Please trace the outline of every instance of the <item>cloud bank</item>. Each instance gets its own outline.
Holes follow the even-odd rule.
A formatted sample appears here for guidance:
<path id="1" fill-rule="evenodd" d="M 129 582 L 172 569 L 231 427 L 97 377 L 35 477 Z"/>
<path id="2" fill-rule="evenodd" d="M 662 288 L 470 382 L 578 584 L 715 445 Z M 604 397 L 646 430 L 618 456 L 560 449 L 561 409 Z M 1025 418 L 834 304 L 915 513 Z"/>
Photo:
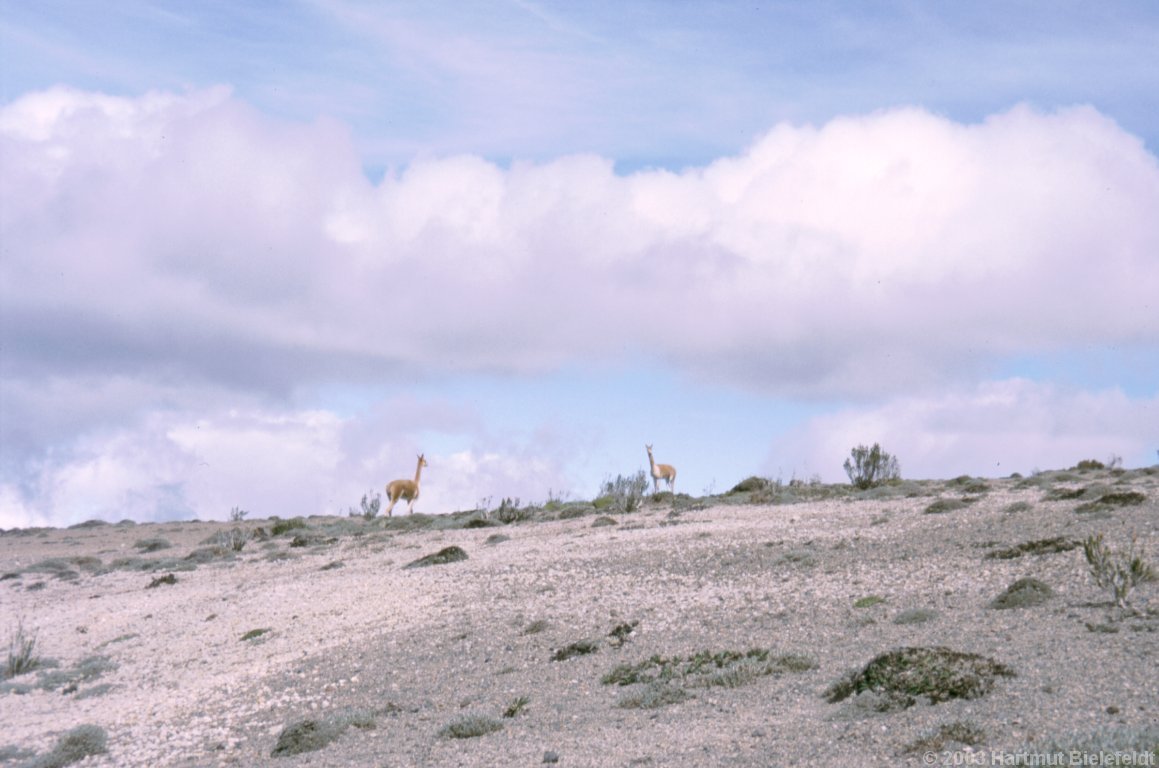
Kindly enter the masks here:
<path id="1" fill-rule="evenodd" d="M 276 507 L 324 506 L 339 493 L 343 474 L 387 450 L 408 467 L 414 440 L 346 446 L 360 424 L 310 401 L 307 394 L 334 381 L 405 389 L 436 377 L 488 373 L 523 378 L 569 366 L 659 365 L 697 379 L 781 398 L 884 401 L 928 397 L 983 377 L 1012 358 L 1084 347 L 1159 348 L 1159 164 L 1138 139 L 1089 106 L 1043 113 L 1021 105 L 975 124 L 960 124 L 919 109 L 894 109 L 809 125 L 780 124 L 738 153 L 695 168 L 617 173 L 611 159 L 582 155 L 500 165 L 475 156 L 421 157 L 372 183 L 363 172 L 348 130 L 333 120 L 300 123 L 271 119 L 222 89 L 121 98 L 61 88 L 25 95 L 0 109 L 0 333 L 4 411 L 3 500 L 22 521 L 65 508 L 84 515 L 115 509 L 179 515 L 231 502 L 196 491 L 209 446 L 238 446 L 238 456 L 281 455 L 261 480 Z M 483 446 L 457 458 L 464 472 L 512 479 L 504 456 Z M 287 477 L 331 478 L 296 486 Z"/>

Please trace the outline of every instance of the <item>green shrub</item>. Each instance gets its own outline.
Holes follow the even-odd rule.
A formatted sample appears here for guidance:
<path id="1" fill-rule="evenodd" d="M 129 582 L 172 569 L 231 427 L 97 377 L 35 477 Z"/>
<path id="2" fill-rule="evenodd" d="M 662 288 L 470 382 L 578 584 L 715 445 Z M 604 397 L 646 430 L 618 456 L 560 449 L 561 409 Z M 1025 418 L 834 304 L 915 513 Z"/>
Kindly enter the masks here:
<path id="1" fill-rule="evenodd" d="M 468 559 L 467 553 L 461 548 L 457 546 L 450 546 L 430 555 L 425 556 L 405 565 L 405 569 L 452 563 Z"/>
<path id="2" fill-rule="evenodd" d="M 1031 577 L 1016 580 L 1000 595 L 990 602 L 990 607 L 996 609 L 1011 609 L 1037 606 L 1048 601 L 1053 595 L 1053 591 L 1046 583 Z"/>
<path id="3" fill-rule="evenodd" d="M 981 697 L 991 691 L 998 676 L 1015 676 L 1011 669 L 991 659 L 975 654 L 958 652 L 944 647 L 908 647 L 884 653 L 876 657 L 861 670 L 852 673 L 830 686 L 825 695 L 829 703 L 836 703 L 858 693 L 871 692 L 882 697 L 881 710 L 903 709 L 913 706 L 920 697 L 934 704 L 956 699 L 972 699 Z"/>
<path id="4" fill-rule="evenodd" d="M 476 714 L 463 716 L 440 729 L 439 733 L 440 737 L 462 739 L 478 737 L 503 729 L 503 722 L 494 718 Z"/>
<path id="5" fill-rule="evenodd" d="M 641 469 L 634 475 L 627 477 L 619 475 L 613 480 L 605 481 L 595 505 L 598 510 L 611 507 L 622 513 L 632 513 L 641 507 L 648 487 L 648 475 Z M 604 501 L 603 507 L 599 502 Z"/>
<path id="6" fill-rule="evenodd" d="M 1103 534 L 1096 534 L 1083 541 L 1083 550 L 1091 575 L 1099 586 L 1110 591 L 1116 605 L 1121 609 L 1128 609 L 1128 595 L 1136 585 L 1156 580 L 1156 571 L 1145 559 L 1145 553 L 1142 548 L 1136 548 L 1136 539 L 1133 535 L 1131 541 L 1126 551 L 1113 551 L 1104 542 Z"/>
<path id="7" fill-rule="evenodd" d="M 935 501 L 928 505 L 924 511 L 925 514 L 941 514 L 962 509 L 968 506 L 968 502 L 961 499 L 942 498 Z"/>
<path id="8" fill-rule="evenodd" d="M 880 445 L 876 443 L 870 449 L 861 444 L 851 450 L 851 457 L 844 462 L 844 469 L 852 484 L 863 490 L 900 478 L 899 463 L 895 457 L 881 449 Z"/>
<path id="9" fill-rule="evenodd" d="M 20 619 L 9 640 L 7 658 L 4 670 L 4 680 L 35 670 L 40 664 L 40 657 L 36 651 L 37 631 L 26 632 L 22 618 Z"/>

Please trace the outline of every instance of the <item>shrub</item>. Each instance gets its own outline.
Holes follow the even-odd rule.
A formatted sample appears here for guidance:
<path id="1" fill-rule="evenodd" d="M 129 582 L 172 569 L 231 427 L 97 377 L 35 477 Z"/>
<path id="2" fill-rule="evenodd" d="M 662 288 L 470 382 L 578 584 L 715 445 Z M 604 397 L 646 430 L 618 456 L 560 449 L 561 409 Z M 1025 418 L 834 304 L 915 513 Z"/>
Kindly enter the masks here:
<path id="1" fill-rule="evenodd" d="M 931 609 L 921 608 L 914 608 L 902 611 L 894 618 L 893 623 L 900 625 L 904 625 L 924 623 L 932 620 L 939 616 L 937 612 Z"/>
<path id="2" fill-rule="evenodd" d="M 451 563 L 468 559 L 467 553 L 461 548 L 457 546 L 450 546 L 430 555 L 425 556 L 405 565 L 406 569 Z"/>
<path id="3" fill-rule="evenodd" d="M 1083 551 L 1091 574 L 1097 585 L 1110 591 L 1117 606 L 1121 609 L 1128 609 L 1128 595 L 1136 585 L 1156 580 L 1156 571 L 1145 559 L 1145 554 L 1142 548 L 1136 549 L 1136 540 L 1133 534 L 1129 547 L 1124 551 L 1113 551 L 1106 545 L 1102 534 L 1096 534 L 1083 541 Z"/>
<path id="4" fill-rule="evenodd" d="M 371 520 L 377 516 L 380 510 L 381 504 L 381 495 L 372 491 L 373 497 L 368 494 L 364 494 L 360 500 L 361 514 L 364 519 Z"/>
<path id="5" fill-rule="evenodd" d="M 1065 552 L 1076 549 L 1080 542 L 1062 537 L 1054 537 L 1054 538 L 1038 540 L 1023 543 L 1009 548 L 999 549 L 986 554 L 984 559 L 1015 559 L 1026 554 L 1039 555 Z"/>
<path id="6" fill-rule="evenodd" d="M 52 751 L 36 759 L 29 764 L 29 768 L 61 768 L 82 760 L 91 755 L 103 754 L 107 752 L 107 735 L 104 729 L 95 725 L 82 725 L 70 730 L 57 742 Z"/>
<path id="7" fill-rule="evenodd" d="M 277 536 L 296 529 L 306 528 L 308 526 L 302 518 L 298 517 L 288 520 L 276 520 L 271 527 L 270 536 Z"/>
<path id="8" fill-rule="evenodd" d="M 611 506 L 623 513 L 631 513 L 638 509 L 641 505 L 648 487 L 648 475 L 641 469 L 634 475 L 627 477 L 619 475 L 613 480 L 609 480 L 604 482 L 598 501 L 602 499 L 609 502 L 604 506 Z M 602 508 L 597 504 L 597 509 Z"/>
<path id="9" fill-rule="evenodd" d="M 689 694 L 685 688 L 673 684 L 662 682 L 652 682 L 643 687 L 643 689 L 626 693 L 616 703 L 617 707 L 627 709 L 657 709 L 664 706 L 681 702 L 688 698 Z"/>
<path id="10" fill-rule="evenodd" d="M 859 599 L 854 602 L 853 607 L 859 609 L 872 607 L 886 602 L 885 598 L 875 595 L 871 595 Z"/>
<path id="11" fill-rule="evenodd" d="M 242 522 L 248 514 L 248 511 L 247 511 L 235 506 L 231 509 L 230 516 L 230 521 L 236 523 Z"/>
<path id="12" fill-rule="evenodd" d="M 1030 607 L 1042 604 L 1053 596 L 1053 590 L 1045 583 L 1037 579 L 1028 577 L 1020 579 L 1011 584 L 1005 591 L 990 603 L 990 607 L 996 609 L 1009 609 Z"/>
<path id="13" fill-rule="evenodd" d="M 508 719 L 512 719 L 522 712 L 526 708 L 530 701 L 529 697 L 525 696 L 520 696 L 513 700 L 504 711 L 502 717 Z"/>
<path id="14" fill-rule="evenodd" d="M 862 670 L 850 674 L 827 689 L 826 698 L 832 704 L 859 693 L 870 692 L 883 696 L 880 710 L 904 709 L 916 705 L 919 696 L 934 704 L 956 699 L 974 699 L 990 693 L 998 676 L 1015 676 L 1011 669 L 991 659 L 975 654 L 958 652 L 944 647 L 907 647 L 881 654 L 868 663 Z"/>
<path id="15" fill-rule="evenodd" d="M 844 469 L 852 484 L 862 490 L 868 489 L 892 480 L 900 479 L 900 468 L 896 458 L 883 450 L 876 442 L 870 449 L 861 444 L 851 450 L 851 457 L 844 462 Z"/>
<path id="16" fill-rule="evenodd" d="M 504 498 L 495 512 L 496 519 L 505 524 L 509 524 L 533 518 L 534 511 L 534 507 L 521 508 L 521 503 L 519 498 Z"/>
<path id="17" fill-rule="evenodd" d="M 303 719 L 285 726 L 278 736 L 275 746 L 271 752 L 271 757 L 285 757 L 320 750 L 339 737 L 344 729 L 334 723 L 310 719 Z"/>
<path id="18" fill-rule="evenodd" d="M 466 715 L 452 722 L 440 729 L 439 735 L 445 738 L 461 739 L 478 737 L 503 729 L 503 723 L 499 720 L 481 715 Z"/>
<path id="19" fill-rule="evenodd" d="M 552 657 L 552 661 L 562 661 L 570 659 L 577 656 L 590 654 L 598 651 L 598 644 L 590 640 L 580 640 L 556 651 Z"/>
<path id="20" fill-rule="evenodd" d="M 935 501 L 928 505 L 924 511 L 927 514 L 942 514 L 962 509 L 968 506 L 968 502 L 961 499 L 953 499 L 943 498 Z"/>
<path id="21" fill-rule="evenodd" d="M 21 619 L 9 640 L 7 659 L 4 671 L 4 678 L 8 679 L 36 669 L 40 664 L 40 658 L 36 651 L 37 635 L 35 631 L 29 633 L 25 630 L 23 620 Z"/>
<path id="22" fill-rule="evenodd" d="M 1101 470 L 1107 468 L 1103 462 L 1093 459 L 1080 460 L 1077 465 L 1071 469 L 1078 471 L 1082 471 Z"/>

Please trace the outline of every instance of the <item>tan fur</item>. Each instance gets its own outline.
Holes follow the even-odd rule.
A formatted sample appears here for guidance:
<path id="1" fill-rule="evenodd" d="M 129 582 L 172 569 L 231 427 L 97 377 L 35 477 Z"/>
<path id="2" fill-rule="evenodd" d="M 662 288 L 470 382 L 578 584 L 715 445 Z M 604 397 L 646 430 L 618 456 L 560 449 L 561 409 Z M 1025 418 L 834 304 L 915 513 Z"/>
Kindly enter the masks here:
<path id="1" fill-rule="evenodd" d="M 390 503 L 387 510 L 387 516 L 391 516 L 394 505 L 400 498 L 409 501 L 408 514 L 413 514 L 414 501 L 418 499 L 420 491 L 420 480 L 422 468 L 428 465 L 423 454 L 419 454 L 414 480 L 404 479 L 394 480 L 387 484 L 385 490 Z"/>
<path id="2" fill-rule="evenodd" d="M 674 485 L 676 477 L 676 470 L 672 465 L 656 463 L 653 456 L 653 450 L 651 445 L 646 445 L 646 449 L 650 463 L 651 473 L 654 483 L 654 492 L 658 492 L 660 479 L 666 481 L 669 491 L 674 491 Z"/>

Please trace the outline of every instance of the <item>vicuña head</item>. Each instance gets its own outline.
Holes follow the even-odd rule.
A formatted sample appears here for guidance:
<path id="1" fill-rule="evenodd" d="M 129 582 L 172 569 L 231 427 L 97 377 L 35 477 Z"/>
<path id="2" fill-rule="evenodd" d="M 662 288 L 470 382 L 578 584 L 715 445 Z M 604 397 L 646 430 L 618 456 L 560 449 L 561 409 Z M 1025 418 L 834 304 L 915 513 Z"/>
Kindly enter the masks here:
<path id="1" fill-rule="evenodd" d="M 385 489 L 389 502 L 386 514 L 391 517 L 394 505 L 400 498 L 405 499 L 409 502 L 408 509 L 408 514 L 413 514 L 414 501 L 419 497 L 420 489 L 420 480 L 422 468 L 428 465 L 423 454 L 419 454 L 414 480 L 404 479 L 394 480 L 387 484 Z"/>
<path id="2" fill-rule="evenodd" d="M 654 482 L 654 492 L 658 492 L 659 488 L 659 481 L 663 479 L 666 483 L 669 491 L 674 491 L 674 485 L 676 477 L 676 470 L 672 465 L 666 464 L 657 464 L 654 459 L 652 445 L 646 444 L 646 450 L 649 458 L 651 475 Z"/>

